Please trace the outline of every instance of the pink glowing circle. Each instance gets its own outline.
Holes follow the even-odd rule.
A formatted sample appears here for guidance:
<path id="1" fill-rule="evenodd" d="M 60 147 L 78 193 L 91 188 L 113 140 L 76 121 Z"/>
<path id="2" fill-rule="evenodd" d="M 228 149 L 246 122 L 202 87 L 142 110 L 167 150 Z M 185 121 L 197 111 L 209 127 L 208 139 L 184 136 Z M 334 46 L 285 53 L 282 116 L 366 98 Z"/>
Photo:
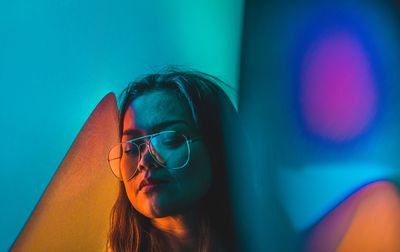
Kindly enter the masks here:
<path id="1" fill-rule="evenodd" d="M 311 46 L 306 53 L 301 69 L 301 92 L 300 90 L 301 112 L 307 126 L 311 131 L 320 136 L 335 142 L 342 142 L 353 139 L 363 133 L 376 114 L 377 100 L 375 85 L 367 55 L 356 38 L 349 33 L 345 32 L 336 32 L 324 37 Z"/>

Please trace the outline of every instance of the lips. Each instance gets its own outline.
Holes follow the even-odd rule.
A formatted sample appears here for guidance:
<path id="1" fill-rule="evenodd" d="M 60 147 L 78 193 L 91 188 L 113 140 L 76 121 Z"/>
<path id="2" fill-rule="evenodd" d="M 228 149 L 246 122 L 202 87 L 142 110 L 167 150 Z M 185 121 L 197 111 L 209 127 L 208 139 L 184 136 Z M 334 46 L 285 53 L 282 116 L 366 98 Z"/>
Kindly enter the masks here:
<path id="1" fill-rule="evenodd" d="M 139 185 L 139 191 L 143 189 L 145 187 L 154 187 L 158 185 L 163 184 L 169 183 L 169 180 L 163 179 L 161 179 L 149 177 L 150 178 L 147 178 L 143 179 Z"/>

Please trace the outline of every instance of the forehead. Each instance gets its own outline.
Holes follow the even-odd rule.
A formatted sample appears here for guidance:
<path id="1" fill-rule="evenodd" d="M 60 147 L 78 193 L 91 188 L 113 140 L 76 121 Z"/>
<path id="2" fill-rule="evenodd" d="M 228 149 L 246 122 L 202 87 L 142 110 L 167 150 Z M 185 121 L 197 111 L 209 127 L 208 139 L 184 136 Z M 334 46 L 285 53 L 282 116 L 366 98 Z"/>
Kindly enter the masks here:
<path id="1" fill-rule="evenodd" d="M 155 91 L 151 91 L 140 96 L 133 100 L 125 113 L 123 126 L 124 130 L 131 129 L 138 129 L 145 133 L 151 133 L 152 130 L 159 125 L 165 122 L 174 121 L 183 121 L 187 123 L 189 127 L 194 127 L 194 123 L 188 105 L 180 98 L 176 92 L 168 90 L 159 90 Z"/>

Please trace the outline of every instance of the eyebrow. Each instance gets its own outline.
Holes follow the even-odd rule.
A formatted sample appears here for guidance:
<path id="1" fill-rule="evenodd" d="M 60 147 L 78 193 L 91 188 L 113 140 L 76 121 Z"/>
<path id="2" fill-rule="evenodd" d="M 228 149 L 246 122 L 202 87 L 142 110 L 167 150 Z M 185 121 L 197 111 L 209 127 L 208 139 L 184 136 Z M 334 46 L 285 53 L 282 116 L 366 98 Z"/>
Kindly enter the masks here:
<path id="1" fill-rule="evenodd" d="M 138 137 L 142 135 L 142 131 L 141 130 L 133 129 L 126 129 L 128 130 L 124 130 L 122 135 L 125 136 L 131 136 L 136 137 L 136 136 Z"/>
<path id="2" fill-rule="evenodd" d="M 184 124 L 188 126 L 190 125 L 185 121 L 183 120 L 168 120 L 170 121 L 165 121 L 154 125 L 154 126 L 151 127 L 150 132 L 151 133 L 157 132 L 165 128 L 169 127 L 173 125 L 180 124 Z M 140 137 L 142 134 L 143 136 L 143 131 L 138 129 L 128 129 L 123 131 L 123 136 L 129 136 Z"/>

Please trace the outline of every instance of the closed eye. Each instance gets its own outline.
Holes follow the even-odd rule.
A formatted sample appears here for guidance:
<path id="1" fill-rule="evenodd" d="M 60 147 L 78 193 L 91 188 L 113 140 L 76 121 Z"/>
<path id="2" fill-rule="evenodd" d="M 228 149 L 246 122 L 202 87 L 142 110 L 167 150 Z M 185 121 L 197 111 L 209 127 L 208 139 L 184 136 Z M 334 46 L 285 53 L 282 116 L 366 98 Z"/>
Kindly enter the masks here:
<path id="1" fill-rule="evenodd" d="M 165 140 L 161 143 L 165 146 L 171 147 L 175 147 L 179 146 L 183 144 L 183 141 L 179 139 L 167 139 L 169 140 Z"/>

